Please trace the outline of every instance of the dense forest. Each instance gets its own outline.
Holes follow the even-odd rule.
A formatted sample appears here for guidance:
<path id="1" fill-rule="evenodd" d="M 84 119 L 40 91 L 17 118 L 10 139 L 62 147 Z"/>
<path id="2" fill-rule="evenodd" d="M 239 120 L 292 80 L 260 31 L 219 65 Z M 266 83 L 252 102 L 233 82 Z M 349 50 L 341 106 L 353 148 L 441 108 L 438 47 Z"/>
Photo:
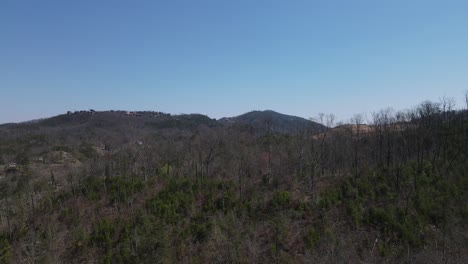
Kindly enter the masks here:
<path id="1" fill-rule="evenodd" d="M 355 115 L 349 122 L 337 124 L 333 115 L 321 114 L 311 122 L 270 112 L 252 112 L 247 116 L 218 120 L 201 115 L 170 115 L 156 112 L 82 111 L 31 122 L 0 125 L 0 263 L 375 263 L 379 262 L 404 263 L 468 263 L 468 96 L 466 106 L 455 108 L 454 99 L 444 98 L 437 102 L 423 102 L 410 110 L 400 111 L 385 109 L 367 116 Z"/>

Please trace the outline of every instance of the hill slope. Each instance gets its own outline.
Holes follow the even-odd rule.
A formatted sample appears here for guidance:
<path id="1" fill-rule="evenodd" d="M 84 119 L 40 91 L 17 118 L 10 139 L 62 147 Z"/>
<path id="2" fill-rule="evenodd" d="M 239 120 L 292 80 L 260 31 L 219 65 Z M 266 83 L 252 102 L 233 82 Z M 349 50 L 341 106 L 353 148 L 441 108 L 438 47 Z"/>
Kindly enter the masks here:
<path id="1" fill-rule="evenodd" d="M 221 123 L 229 125 L 244 125 L 251 126 L 256 131 L 263 133 L 271 132 L 276 133 L 297 133 L 306 129 L 310 129 L 314 131 L 318 131 L 325 127 L 324 126 L 315 122 L 300 117 L 283 114 L 270 110 L 266 110 L 264 111 L 253 111 L 234 117 L 220 119 Z"/>
<path id="2" fill-rule="evenodd" d="M 91 131 L 98 130 L 104 130 L 111 133 L 119 133 L 127 135 L 138 130 L 138 133 L 144 133 L 153 131 L 156 129 L 173 129 L 187 131 L 196 129 L 200 126 L 216 127 L 217 126 L 231 126 L 235 125 L 246 126 L 250 128 L 256 133 L 261 134 L 269 132 L 287 134 L 294 134 L 307 129 L 314 131 L 319 131 L 325 126 L 300 117 L 282 114 L 269 110 L 264 111 L 253 111 L 234 117 L 227 117 L 216 120 L 201 114 L 190 114 L 172 115 L 160 112 L 146 111 L 131 112 L 121 111 L 104 111 L 100 112 L 90 111 L 80 111 L 37 120 L 20 123 L 12 123 L 0 125 L 0 130 L 9 131 L 14 131 L 18 135 L 35 131 L 37 132 L 41 130 L 48 133 L 56 131 L 66 131 L 67 135 L 71 135 L 84 132 L 83 130 Z"/>

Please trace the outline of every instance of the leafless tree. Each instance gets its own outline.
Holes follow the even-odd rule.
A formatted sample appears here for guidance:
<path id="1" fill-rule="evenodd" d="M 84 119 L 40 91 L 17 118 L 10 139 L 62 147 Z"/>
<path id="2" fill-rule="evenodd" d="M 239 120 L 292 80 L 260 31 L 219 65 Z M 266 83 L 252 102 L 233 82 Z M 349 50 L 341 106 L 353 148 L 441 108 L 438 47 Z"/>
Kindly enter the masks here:
<path id="1" fill-rule="evenodd" d="M 361 128 L 363 124 L 363 115 L 361 114 L 355 114 L 351 119 L 351 129 L 353 140 L 353 164 L 352 162 L 353 173 L 355 180 L 356 180 L 359 175 L 360 157 L 360 142 L 361 132 L 362 134 Z"/>
<path id="2" fill-rule="evenodd" d="M 465 93 L 465 97 L 464 100 L 465 98 L 466 110 L 468 110 L 468 90 L 466 90 Z"/>

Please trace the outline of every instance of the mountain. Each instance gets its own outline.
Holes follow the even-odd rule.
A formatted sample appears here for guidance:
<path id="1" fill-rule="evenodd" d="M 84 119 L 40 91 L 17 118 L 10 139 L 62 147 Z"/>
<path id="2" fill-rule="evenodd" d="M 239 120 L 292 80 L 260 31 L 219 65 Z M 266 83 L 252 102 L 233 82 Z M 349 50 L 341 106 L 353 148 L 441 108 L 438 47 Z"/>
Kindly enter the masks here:
<path id="1" fill-rule="evenodd" d="M 51 117 L 19 123 L 11 123 L 0 125 L 0 130 L 5 129 L 17 131 L 17 133 L 41 130 L 56 131 L 54 130 L 78 132 L 82 130 L 107 130 L 112 133 L 119 132 L 125 133 L 132 130 L 149 131 L 147 130 L 162 129 L 193 130 L 201 126 L 215 127 L 218 126 L 241 126 L 250 128 L 254 132 L 260 134 L 269 132 L 287 134 L 294 134 L 307 129 L 314 131 L 320 131 L 324 126 L 315 122 L 300 117 L 282 114 L 271 110 L 259 111 L 253 111 L 234 117 L 227 117 L 217 120 L 201 114 L 187 114 L 173 115 L 161 112 L 147 111 L 137 111 L 133 112 L 123 111 L 98 111 L 91 110 L 87 111 L 77 111 Z"/>
<path id="2" fill-rule="evenodd" d="M 275 133 L 294 134 L 308 129 L 314 131 L 319 131 L 326 126 L 324 126 L 318 123 L 299 117 L 280 113 L 270 110 L 263 111 L 253 111 L 234 117 L 223 118 L 219 120 L 222 124 L 227 125 L 249 126 L 255 131 L 262 133 L 272 132 Z"/>
<path id="3" fill-rule="evenodd" d="M 149 111 L 138 111 L 134 112 L 122 111 L 91 111 L 77 111 L 42 119 L 19 123 L 11 123 L 0 125 L 0 137 L 9 138 L 18 138 L 32 134 L 37 134 L 46 135 L 50 140 L 59 141 L 63 144 L 68 145 L 76 145 L 85 142 L 95 145 L 103 143 L 114 145 L 120 145 L 146 138 L 155 133 L 161 136 L 172 135 L 189 132 L 197 130 L 200 126 L 211 127 L 216 127 L 221 125 L 215 120 L 205 115 L 197 114 L 191 114 L 171 115 L 166 113 Z"/>
<path id="4" fill-rule="evenodd" d="M 173 115 L 161 112 L 147 111 L 137 111 L 133 112 L 123 111 L 101 111 L 88 110 L 82 111 L 68 112 L 57 116 L 19 123 L 11 123 L 0 125 L 0 137 L 7 141 L 14 138 L 27 138 L 31 135 L 42 135 L 43 145 L 57 145 L 76 146 L 85 142 L 94 146 L 104 145 L 118 146 L 123 148 L 128 144 L 132 144 L 137 141 L 143 141 L 151 137 L 162 137 L 169 138 L 181 135 L 189 135 L 204 128 L 221 128 L 225 129 L 240 132 L 242 131 L 257 135 L 262 135 L 267 133 L 296 134 L 305 129 L 316 132 L 320 131 L 324 126 L 303 118 L 283 114 L 272 111 L 253 111 L 236 117 L 224 118 L 217 120 L 201 114 L 187 114 Z M 39 154 L 45 151 L 43 147 L 33 148 L 32 154 Z M 25 142 L 19 144 L 25 148 L 32 144 Z M 30 139 L 35 142 L 39 139 Z"/>

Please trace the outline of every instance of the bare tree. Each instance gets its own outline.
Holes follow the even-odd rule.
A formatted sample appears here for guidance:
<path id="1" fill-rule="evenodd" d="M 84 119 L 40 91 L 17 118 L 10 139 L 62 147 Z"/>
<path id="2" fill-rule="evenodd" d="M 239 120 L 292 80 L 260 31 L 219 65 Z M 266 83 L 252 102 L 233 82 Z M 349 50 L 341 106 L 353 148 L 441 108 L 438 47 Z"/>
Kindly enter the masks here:
<path id="1" fill-rule="evenodd" d="M 466 90 L 465 93 L 465 99 L 464 97 L 465 100 L 466 108 L 468 111 L 468 90 Z"/>
<path id="2" fill-rule="evenodd" d="M 360 146 L 359 148 L 361 133 L 361 128 L 363 124 L 363 115 L 361 114 L 357 114 L 352 117 L 351 122 L 351 129 L 353 140 L 353 164 L 352 162 L 353 173 L 355 180 L 356 180 L 359 174 L 359 168 L 360 164 L 359 159 Z"/>
<path id="3" fill-rule="evenodd" d="M 322 125 L 320 131 L 316 134 L 311 137 L 308 144 L 307 152 L 307 163 L 308 171 L 307 169 L 309 190 L 313 200 L 317 183 L 325 174 L 326 170 L 329 166 L 328 167 L 329 158 L 329 154 L 330 150 L 328 142 L 329 142 L 328 138 L 330 130 L 334 125 L 335 120 L 335 116 L 332 114 L 328 114 L 320 113 L 314 118 L 310 119 Z M 301 152 L 304 150 L 301 148 Z"/>

